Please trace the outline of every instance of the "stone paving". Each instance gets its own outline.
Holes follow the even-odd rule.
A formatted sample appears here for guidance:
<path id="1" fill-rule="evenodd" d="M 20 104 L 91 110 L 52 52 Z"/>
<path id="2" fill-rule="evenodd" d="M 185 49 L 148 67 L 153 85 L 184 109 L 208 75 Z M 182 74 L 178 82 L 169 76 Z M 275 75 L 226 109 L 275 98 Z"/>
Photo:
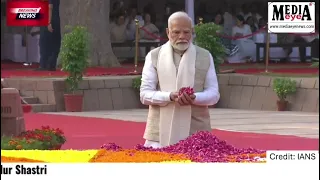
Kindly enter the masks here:
<path id="1" fill-rule="evenodd" d="M 288 111 L 289 112 L 266 111 L 241 110 L 231 109 L 217 109 L 210 109 L 212 128 L 232 131 L 261 133 L 285 135 L 292 135 L 310 138 L 319 138 L 319 113 L 294 112 Z M 133 109 L 129 110 L 121 110 L 103 111 L 85 112 L 71 113 L 65 112 L 49 113 L 51 114 L 70 115 L 74 116 L 91 117 L 104 118 L 140 122 L 145 122 L 147 117 L 147 109 Z"/>

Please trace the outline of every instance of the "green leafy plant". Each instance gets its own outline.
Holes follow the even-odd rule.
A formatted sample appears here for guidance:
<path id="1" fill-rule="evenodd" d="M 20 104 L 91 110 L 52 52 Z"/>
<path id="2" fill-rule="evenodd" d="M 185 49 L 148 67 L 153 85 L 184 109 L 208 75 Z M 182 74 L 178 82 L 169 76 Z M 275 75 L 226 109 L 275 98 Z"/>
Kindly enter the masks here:
<path id="1" fill-rule="evenodd" d="M 288 95 L 292 94 L 296 92 L 296 81 L 289 78 L 275 78 L 273 81 L 273 89 L 274 91 L 277 95 L 280 101 L 285 101 Z"/>
<path id="2" fill-rule="evenodd" d="M 4 150 L 46 150 L 50 149 L 50 146 L 48 142 L 44 142 L 36 139 L 29 139 L 25 138 L 11 137 L 3 136 L 1 139 L 1 149 Z"/>
<path id="3" fill-rule="evenodd" d="M 141 82 L 141 76 L 134 78 L 132 83 L 132 87 L 137 90 L 140 90 Z"/>
<path id="4" fill-rule="evenodd" d="M 196 36 L 195 40 L 195 44 L 199 46 L 208 50 L 212 55 L 213 56 L 216 70 L 217 74 L 219 71 L 219 67 L 223 62 L 223 58 L 225 55 L 225 51 L 223 46 L 221 43 L 219 35 L 218 37 L 218 32 L 221 32 L 221 26 L 217 25 L 213 23 L 207 23 L 203 24 L 199 24 L 195 26 L 195 32 Z"/>
<path id="5" fill-rule="evenodd" d="M 83 74 L 88 66 L 89 48 L 88 46 L 89 42 L 89 36 L 88 32 L 86 28 L 81 26 L 76 26 L 74 27 L 67 27 L 70 31 L 64 35 L 61 48 L 60 55 L 62 70 L 68 73 L 68 77 L 66 78 L 67 90 L 73 94 L 78 88 L 79 83 L 83 80 Z"/>
<path id="6" fill-rule="evenodd" d="M 19 135 L 14 137 L 10 137 L 4 136 L 1 139 L 1 149 L 8 150 L 34 150 L 36 149 L 41 150 L 60 149 L 61 145 L 65 143 L 66 142 L 66 138 L 63 133 L 59 128 L 55 129 L 56 128 L 51 128 L 48 126 L 44 126 L 40 129 L 29 130 L 24 132 L 23 132 Z"/>
<path id="7" fill-rule="evenodd" d="M 319 68 L 319 58 L 313 58 L 312 61 L 313 59 L 312 67 L 316 67 Z"/>

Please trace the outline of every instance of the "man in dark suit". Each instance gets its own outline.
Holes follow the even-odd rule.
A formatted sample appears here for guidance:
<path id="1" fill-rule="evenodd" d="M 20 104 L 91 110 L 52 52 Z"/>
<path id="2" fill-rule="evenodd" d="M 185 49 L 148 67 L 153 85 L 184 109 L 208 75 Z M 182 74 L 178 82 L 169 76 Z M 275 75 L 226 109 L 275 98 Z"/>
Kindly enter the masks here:
<path id="1" fill-rule="evenodd" d="M 40 38 L 39 42 L 40 48 L 40 68 L 36 70 L 44 70 L 55 71 L 56 69 L 57 59 L 60 51 L 61 41 L 61 34 L 60 19 L 59 10 L 60 0 L 49 0 L 49 23 L 47 27 L 44 27 L 46 26 L 40 28 Z"/>

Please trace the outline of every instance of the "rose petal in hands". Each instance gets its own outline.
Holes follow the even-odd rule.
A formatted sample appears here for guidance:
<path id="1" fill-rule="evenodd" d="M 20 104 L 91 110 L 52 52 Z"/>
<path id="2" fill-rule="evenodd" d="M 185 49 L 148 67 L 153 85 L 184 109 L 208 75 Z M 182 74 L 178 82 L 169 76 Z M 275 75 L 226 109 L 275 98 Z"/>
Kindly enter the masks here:
<path id="1" fill-rule="evenodd" d="M 193 104 L 193 98 L 191 98 L 195 95 L 188 95 L 185 91 L 180 97 L 179 95 L 178 102 L 181 106 L 185 105 L 189 105 Z"/>

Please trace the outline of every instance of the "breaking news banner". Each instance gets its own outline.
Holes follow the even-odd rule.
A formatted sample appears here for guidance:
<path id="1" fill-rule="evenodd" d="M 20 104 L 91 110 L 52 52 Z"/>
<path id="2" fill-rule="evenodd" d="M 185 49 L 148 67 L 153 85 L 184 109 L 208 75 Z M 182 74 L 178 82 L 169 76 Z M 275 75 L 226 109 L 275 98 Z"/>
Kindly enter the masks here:
<path id="1" fill-rule="evenodd" d="M 7 26 L 47 26 L 49 23 L 49 5 L 47 0 L 8 0 L 7 3 L 6 15 L 7 21 Z"/>
<path id="2" fill-rule="evenodd" d="M 315 12 L 316 6 L 315 2 L 268 2 L 268 29 L 269 33 L 315 33 Z"/>
<path id="3" fill-rule="evenodd" d="M 172 162 L 162 163 L 35 163 L 1 163 L 1 180 L 15 180 L 19 178 L 26 180 L 42 180 L 72 179 L 93 179 L 98 178 L 126 180 L 131 179 L 147 180 L 182 179 L 214 179 L 221 180 L 225 179 L 250 180 L 291 179 L 319 180 L 319 151 L 268 151 L 265 162 L 253 163 L 176 163 Z M 285 165 L 283 162 L 287 162 Z"/>

